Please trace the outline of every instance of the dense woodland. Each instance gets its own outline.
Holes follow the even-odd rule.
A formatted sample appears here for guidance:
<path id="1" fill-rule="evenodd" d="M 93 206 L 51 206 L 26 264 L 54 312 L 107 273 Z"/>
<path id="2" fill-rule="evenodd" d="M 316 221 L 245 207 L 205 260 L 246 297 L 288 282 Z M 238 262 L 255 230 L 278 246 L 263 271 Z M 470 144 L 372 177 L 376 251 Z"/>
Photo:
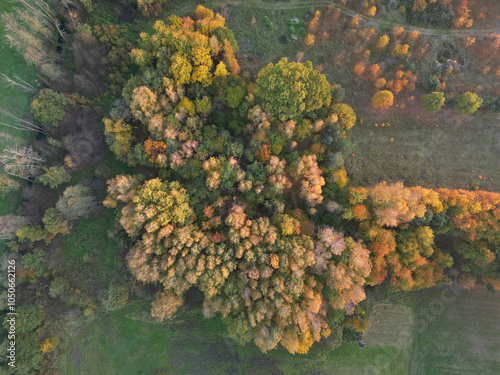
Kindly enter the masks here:
<path id="1" fill-rule="evenodd" d="M 361 122 L 344 94 L 350 90 L 371 90 L 369 106 L 384 112 L 399 98 L 413 100 L 420 81 L 427 87 L 419 102 L 423 111 L 436 112 L 446 105 L 465 115 L 499 109 L 498 91 L 470 86 L 453 76 L 454 63 L 445 58 L 439 69 L 419 78 L 416 67 L 431 44 L 429 37 L 397 27 L 388 32 L 360 26 L 360 16 L 342 20 L 339 4 L 311 13 L 308 19 L 290 23 L 290 33 L 306 49 L 339 33 L 353 45 L 349 62 L 360 87 L 343 87 L 327 79 L 311 62 L 281 58 L 254 73 L 245 69 L 237 40 L 223 16 L 201 5 L 190 15 L 164 15 L 169 3 L 161 0 L 122 1 L 117 7 L 137 16 L 137 26 L 125 13 L 117 25 L 93 16 L 97 0 L 43 1 L 24 2 L 2 17 L 8 41 L 39 71 L 44 83 L 40 89 L 12 77 L 3 77 L 19 89 L 32 91 L 31 115 L 20 118 L 3 109 L 4 127 L 31 134 L 27 142 L 5 132 L 8 145 L 1 153 L 0 193 L 6 201 L 19 194 L 24 201 L 16 211 L 0 217 L 3 261 L 18 259 L 18 349 L 16 374 L 58 373 L 58 342 L 63 340 L 60 315 L 51 306 L 55 304 L 78 309 L 86 316 L 122 309 L 134 293 L 151 301 L 151 316 L 160 321 L 175 318 L 192 294 L 200 294 L 205 318 L 222 317 L 230 337 L 242 345 L 252 341 L 263 353 L 282 345 L 290 353 L 306 354 L 315 342 L 328 342 L 332 350 L 341 344 L 343 332 L 363 333 L 368 324 L 364 301 L 374 290 L 412 291 L 455 283 L 469 289 L 480 283 L 494 292 L 500 292 L 500 193 L 479 190 L 434 189 L 383 182 L 369 186 L 353 186 L 343 165 L 350 152 L 350 131 Z M 60 259 L 60 247 L 82 219 L 111 217 L 110 240 L 117 244 L 123 267 L 102 285 L 100 280 L 79 280 L 74 268 Z M 430 25 L 439 14 L 455 29 L 471 28 L 473 23 L 467 1 L 435 0 L 404 0 L 399 9 L 411 24 Z M 499 34 L 463 38 L 464 47 L 481 57 L 483 73 L 498 76 Z M 372 18 L 383 1 L 344 1 L 338 2 Z M 341 53 L 334 55 L 334 65 L 345 65 L 348 57 Z M 488 15 L 479 11 L 477 20 L 487 22 Z M 8 339 L 1 346 L 6 353 Z"/>

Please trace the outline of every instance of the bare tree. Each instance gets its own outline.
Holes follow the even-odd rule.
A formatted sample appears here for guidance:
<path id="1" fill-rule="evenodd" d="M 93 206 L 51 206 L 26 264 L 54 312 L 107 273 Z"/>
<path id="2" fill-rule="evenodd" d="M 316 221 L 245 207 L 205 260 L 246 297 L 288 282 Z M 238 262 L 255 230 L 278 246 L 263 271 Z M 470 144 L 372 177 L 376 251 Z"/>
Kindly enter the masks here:
<path id="1" fill-rule="evenodd" d="M 13 146 L 11 147 L 7 147 L 0 155 L 0 161 L 3 165 L 4 169 L 7 174 L 28 180 L 30 176 L 38 174 L 44 160 L 38 153 L 28 146 Z"/>
<path id="2" fill-rule="evenodd" d="M 16 75 L 15 75 L 11 78 L 5 74 L 1 74 L 2 79 L 8 84 L 12 86 L 18 87 L 28 92 L 38 92 L 38 89 L 33 86 L 22 79 Z"/>
<path id="3" fill-rule="evenodd" d="M 44 0 L 17 0 L 23 7 L 17 7 L 15 13 L 7 13 L 2 15 L 2 20 L 4 24 L 6 33 L 6 38 L 12 46 L 19 49 L 28 63 L 32 63 L 38 66 L 49 61 L 54 60 L 54 54 L 49 52 L 45 45 L 47 41 L 53 44 L 56 30 L 62 38 L 64 34 L 60 28 L 60 23 L 56 13 Z"/>
<path id="4" fill-rule="evenodd" d="M 43 132 L 43 128 L 21 118 L 2 108 L 0 108 L 0 114 L 1 114 L 17 121 L 17 124 L 15 125 L 10 124 L 0 121 L 0 125 L 1 125 L 13 128 L 19 130 L 34 131 L 39 132 Z"/>

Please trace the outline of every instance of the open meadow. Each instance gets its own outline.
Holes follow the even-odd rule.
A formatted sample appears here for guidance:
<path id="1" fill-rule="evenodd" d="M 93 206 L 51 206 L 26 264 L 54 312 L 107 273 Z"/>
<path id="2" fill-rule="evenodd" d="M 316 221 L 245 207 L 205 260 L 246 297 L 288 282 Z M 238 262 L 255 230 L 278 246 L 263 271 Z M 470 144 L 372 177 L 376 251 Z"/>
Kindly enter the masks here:
<path id="1" fill-rule="evenodd" d="M 148 305 L 136 299 L 125 310 L 103 316 L 81 319 L 69 325 L 61 363 L 61 372 L 70 375 L 103 373 L 121 375 L 152 374 L 162 370 L 169 374 L 198 374 L 202 375 L 221 374 L 285 374 L 388 375 L 399 375 L 408 372 L 411 339 L 404 342 L 396 341 L 397 345 L 387 339 L 387 333 L 369 331 L 366 337 L 367 345 L 363 350 L 355 343 L 345 343 L 333 352 L 315 346 L 308 355 L 290 355 L 283 347 L 264 355 L 252 344 L 241 347 L 228 337 L 223 323 L 217 318 L 206 320 L 197 308 L 189 309 L 172 321 L 158 324 L 149 314 Z M 387 317 L 399 319 L 403 330 L 411 334 L 412 325 L 408 318 L 409 308 L 385 305 Z M 387 328 L 387 318 L 378 317 L 373 326 L 374 330 Z M 392 331 L 392 337 L 397 338 L 398 333 Z"/>
<path id="2" fill-rule="evenodd" d="M 484 288 L 477 288 L 470 290 L 466 290 L 453 287 L 427 289 L 418 293 L 415 306 L 415 334 L 413 364 L 413 375 L 457 375 L 480 374 L 494 375 L 500 373 L 500 329 L 498 325 L 500 318 L 500 295 L 491 293 Z"/>

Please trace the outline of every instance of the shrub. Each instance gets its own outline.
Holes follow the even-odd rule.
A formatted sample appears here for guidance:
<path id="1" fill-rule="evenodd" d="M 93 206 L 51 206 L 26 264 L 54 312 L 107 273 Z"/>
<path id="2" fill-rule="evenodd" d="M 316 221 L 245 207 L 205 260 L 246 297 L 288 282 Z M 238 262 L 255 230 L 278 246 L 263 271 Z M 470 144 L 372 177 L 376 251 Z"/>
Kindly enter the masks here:
<path id="1" fill-rule="evenodd" d="M 20 184 L 16 181 L 12 179 L 7 176 L 2 174 L 1 176 L 0 174 L 0 197 L 5 197 L 12 192 L 17 190 L 20 186 Z"/>
<path id="2" fill-rule="evenodd" d="M 430 89 L 434 92 L 439 91 L 440 89 L 441 84 L 439 79 L 438 78 L 434 76 L 430 76 L 428 80 L 428 82 Z"/>
<path id="3" fill-rule="evenodd" d="M 457 98 L 456 104 L 456 108 L 463 114 L 471 114 L 477 111 L 483 102 L 483 101 L 476 93 L 466 92 Z"/>
<path id="4" fill-rule="evenodd" d="M 393 102 L 394 96 L 391 91 L 385 90 L 383 90 L 378 92 L 372 97 L 371 104 L 373 108 L 382 109 L 386 109 L 392 106 Z"/>
<path id="5" fill-rule="evenodd" d="M 421 97 L 421 105 L 423 109 L 433 113 L 435 113 L 440 110 L 443 105 L 444 105 L 445 99 L 444 94 L 441 92 L 434 92 L 429 94 Z"/>
<path id="6" fill-rule="evenodd" d="M 128 301 L 129 295 L 128 289 L 126 287 L 116 284 L 111 284 L 103 300 L 103 306 L 106 311 L 110 311 L 117 310 L 125 306 Z"/>

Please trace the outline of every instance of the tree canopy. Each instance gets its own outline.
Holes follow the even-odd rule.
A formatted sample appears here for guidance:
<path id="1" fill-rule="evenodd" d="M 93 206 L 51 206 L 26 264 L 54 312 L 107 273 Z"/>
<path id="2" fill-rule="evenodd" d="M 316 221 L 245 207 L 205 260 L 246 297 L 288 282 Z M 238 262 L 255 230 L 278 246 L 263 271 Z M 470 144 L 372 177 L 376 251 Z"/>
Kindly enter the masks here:
<path id="1" fill-rule="evenodd" d="M 296 120 L 300 118 L 303 114 L 329 105 L 331 101 L 331 88 L 327 81 L 325 76 L 313 69 L 312 63 L 308 62 L 305 64 L 294 62 L 289 63 L 287 59 L 283 58 L 276 64 L 269 64 L 259 72 L 255 90 L 256 95 L 261 102 L 263 110 L 273 113 L 282 121 L 291 119 Z"/>

